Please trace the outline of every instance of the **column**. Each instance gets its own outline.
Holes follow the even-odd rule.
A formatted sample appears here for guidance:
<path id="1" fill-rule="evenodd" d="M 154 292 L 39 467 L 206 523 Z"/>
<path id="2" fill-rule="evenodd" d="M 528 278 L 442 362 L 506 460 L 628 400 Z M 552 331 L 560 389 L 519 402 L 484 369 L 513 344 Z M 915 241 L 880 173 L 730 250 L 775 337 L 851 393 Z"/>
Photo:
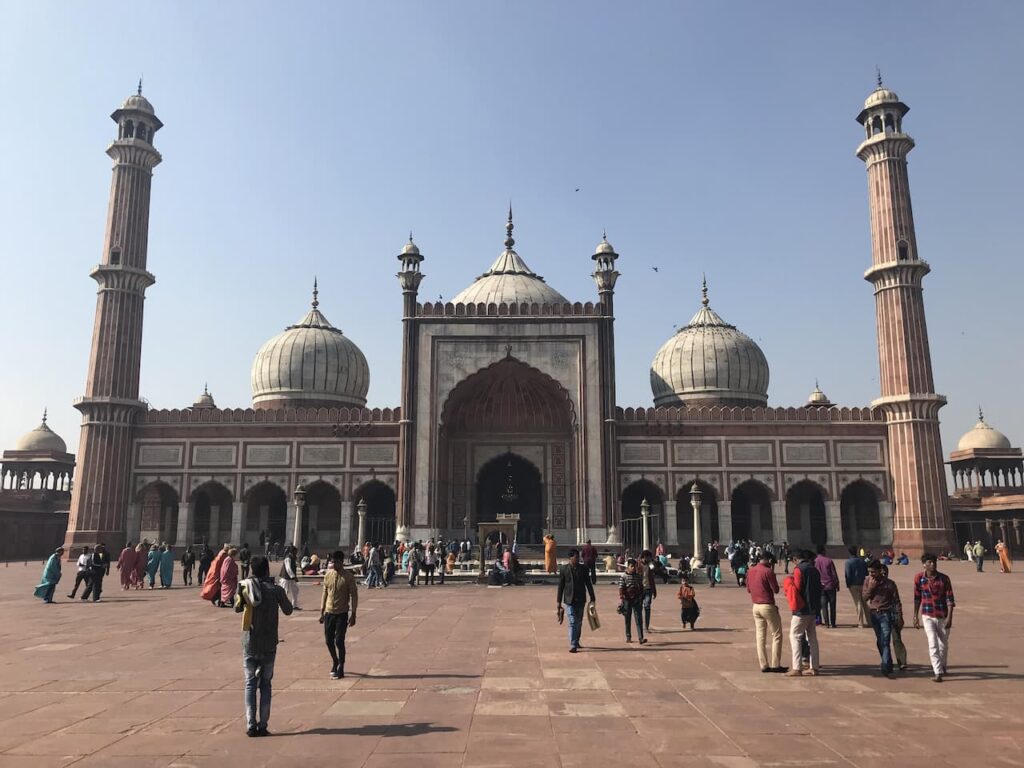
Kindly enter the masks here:
<path id="1" fill-rule="evenodd" d="M 719 540 L 721 543 L 726 544 L 732 540 L 731 507 L 728 503 L 722 503 L 718 506 Z"/>
<path id="2" fill-rule="evenodd" d="M 132 503 L 128 508 L 126 530 L 126 540 L 138 543 L 141 537 L 141 508 L 139 503 Z"/>
<path id="3" fill-rule="evenodd" d="M 260 505 L 258 510 L 259 530 L 262 531 L 267 531 L 269 526 L 269 505 Z"/>
<path id="4" fill-rule="evenodd" d="M 318 529 L 318 517 L 319 505 L 307 505 L 308 521 L 307 529 L 308 533 L 306 537 L 310 539 L 310 547 L 312 550 L 315 546 L 313 535 L 315 531 L 316 540 L 318 541 L 321 533 Z"/>
<path id="5" fill-rule="evenodd" d="M 642 550 L 651 550 L 650 541 L 650 505 L 647 499 L 643 498 L 641 505 L 642 537 Z"/>
<path id="6" fill-rule="evenodd" d="M 892 503 L 888 501 L 881 501 L 879 504 L 880 532 L 880 543 L 884 545 L 893 543 L 893 516 Z"/>
<path id="7" fill-rule="evenodd" d="M 827 539 L 827 545 L 839 547 L 843 545 L 841 514 L 840 505 L 840 501 L 825 501 L 826 513 Z"/>
<path id="8" fill-rule="evenodd" d="M 210 527 L 208 539 L 211 543 L 211 547 L 215 552 L 224 543 L 220 539 L 220 517 L 221 509 L 220 505 L 211 505 L 210 510 Z"/>
<path id="9" fill-rule="evenodd" d="M 362 545 L 366 540 L 366 522 L 367 506 L 364 499 L 360 499 L 356 506 L 356 510 L 358 515 L 358 523 L 357 544 Z"/>
<path id="10" fill-rule="evenodd" d="M 678 534 L 677 505 L 673 500 L 668 499 L 663 506 L 665 517 L 665 544 L 673 546 L 678 545 Z"/>
<path id="11" fill-rule="evenodd" d="M 230 541 L 239 547 L 242 542 L 243 531 L 242 527 L 244 508 L 244 503 L 235 501 L 232 505 L 231 530 Z"/>
<path id="12" fill-rule="evenodd" d="M 788 540 L 789 535 L 787 522 L 785 500 L 778 500 L 771 503 L 773 540 L 777 543 L 781 543 Z"/>
<path id="13" fill-rule="evenodd" d="M 183 547 L 191 542 L 191 504 L 182 501 L 178 506 L 177 529 L 175 542 L 176 546 Z"/>
<path id="14" fill-rule="evenodd" d="M 286 521 L 284 535 L 283 537 L 285 545 L 292 543 L 290 540 L 293 534 L 294 530 L 296 516 L 295 515 L 295 507 L 294 503 L 290 502 L 287 504 Z"/>
<path id="15" fill-rule="evenodd" d="M 351 545 L 350 538 L 352 511 L 352 501 L 341 501 L 341 518 L 338 542 L 338 546 L 347 547 Z"/>

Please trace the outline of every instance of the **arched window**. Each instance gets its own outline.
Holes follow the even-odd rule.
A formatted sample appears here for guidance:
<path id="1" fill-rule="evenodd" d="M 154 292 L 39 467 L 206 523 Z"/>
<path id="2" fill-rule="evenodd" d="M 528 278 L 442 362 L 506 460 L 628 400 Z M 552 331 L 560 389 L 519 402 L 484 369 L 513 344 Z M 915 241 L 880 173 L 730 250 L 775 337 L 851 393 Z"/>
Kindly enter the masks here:
<path id="1" fill-rule="evenodd" d="M 904 239 L 897 242 L 897 254 L 899 262 L 909 260 L 909 244 Z"/>
<path id="2" fill-rule="evenodd" d="M 894 118 L 892 113 L 886 113 L 884 121 L 885 131 L 890 132 L 895 130 L 895 125 Z"/>
<path id="3" fill-rule="evenodd" d="M 110 252 L 110 264 L 115 265 L 119 265 L 121 262 L 121 252 L 119 248 L 113 248 Z"/>
<path id="4" fill-rule="evenodd" d="M 872 129 L 872 134 L 876 134 L 882 132 L 882 122 L 881 117 L 876 115 L 871 121 Z"/>

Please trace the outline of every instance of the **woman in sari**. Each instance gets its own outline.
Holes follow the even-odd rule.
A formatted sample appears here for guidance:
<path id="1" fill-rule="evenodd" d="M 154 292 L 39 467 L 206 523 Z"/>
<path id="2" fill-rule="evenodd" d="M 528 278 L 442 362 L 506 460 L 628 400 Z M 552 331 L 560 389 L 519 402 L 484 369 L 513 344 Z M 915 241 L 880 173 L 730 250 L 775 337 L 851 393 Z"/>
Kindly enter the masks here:
<path id="1" fill-rule="evenodd" d="M 135 589 L 142 589 L 144 585 L 146 570 L 148 559 L 148 550 L 144 543 L 140 542 L 135 548 L 135 556 L 132 583 Z"/>
<path id="2" fill-rule="evenodd" d="M 220 572 L 220 607 L 232 607 L 239 580 L 239 569 L 236 560 L 239 553 L 237 548 L 231 547 L 222 561 Z"/>
<path id="3" fill-rule="evenodd" d="M 998 540 L 995 546 L 995 550 L 999 559 L 1001 572 L 1006 573 L 1011 573 L 1012 569 L 1012 561 L 1008 547 L 1002 540 Z"/>
<path id="4" fill-rule="evenodd" d="M 157 545 L 153 544 L 150 549 L 148 554 L 146 566 L 146 572 L 149 588 L 154 590 L 156 575 L 160 566 L 160 552 Z"/>
<path id="5" fill-rule="evenodd" d="M 557 573 L 556 547 L 557 547 L 555 536 L 547 533 L 544 537 L 544 549 L 545 571 L 550 574 Z"/>
<path id="6" fill-rule="evenodd" d="M 34 596 L 43 599 L 44 603 L 52 604 L 54 602 L 53 597 L 57 584 L 61 577 L 61 559 L 65 550 L 63 547 L 58 547 L 55 551 L 48 559 L 45 565 L 41 581 L 36 587 L 34 591 Z"/>
<path id="7" fill-rule="evenodd" d="M 128 542 L 119 555 L 116 566 L 119 571 L 119 576 L 122 590 L 128 590 L 132 584 L 135 567 L 135 552 L 130 542 Z"/>
<path id="8" fill-rule="evenodd" d="M 163 546 L 163 550 L 160 554 L 160 574 L 161 588 L 170 588 L 172 584 L 174 564 L 174 555 L 170 546 L 165 543 Z"/>

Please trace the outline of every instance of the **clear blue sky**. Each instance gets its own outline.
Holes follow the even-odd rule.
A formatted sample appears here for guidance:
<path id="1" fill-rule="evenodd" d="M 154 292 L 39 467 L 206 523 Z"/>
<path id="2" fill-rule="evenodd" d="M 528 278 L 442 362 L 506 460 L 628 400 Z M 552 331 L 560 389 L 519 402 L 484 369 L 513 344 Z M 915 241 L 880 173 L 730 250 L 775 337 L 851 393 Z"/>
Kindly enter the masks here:
<path id="1" fill-rule="evenodd" d="M 88 272 L 100 257 L 110 177 L 105 147 L 115 132 L 108 115 L 145 75 L 144 91 L 166 125 L 155 142 L 165 158 L 154 177 L 149 264 L 157 280 L 147 299 L 141 394 L 158 407 L 186 407 L 208 382 L 220 406 L 248 406 L 250 364 L 259 346 L 305 312 L 314 273 L 320 278 L 322 310 L 363 349 L 371 365 L 370 405 L 398 405 L 401 303 L 394 258 L 411 228 L 426 257 L 422 297 L 454 296 L 500 252 L 507 202 L 515 202 L 517 250 L 533 268 L 572 300 L 594 300 L 591 254 L 603 227 L 621 255 L 617 298 L 618 402 L 649 406 L 648 366 L 658 347 L 698 308 L 700 273 L 707 272 L 713 308 L 759 341 L 771 365 L 770 403 L 802 404 L 817 378 L 834 402 L 864 405 L 878 394 L 873 295 L 862 275 L 870 260 L 865 171 L 853 152 L 863 134 L 853 119 L 873 86 L 875 65 L 912 109 L 904 125 L 919 143 L 911 158 L 911 181 L 921 254 L 933 265 L 925 296 L 938 389 L 951 401 L 942 413 L 945 451 L 974 423 L 977 406 L 1018 445 L 1024 443 L 1020 223 L 1024 200 L 1022 3 L 621 3 L 617 2 L 147 3 L 50 3 L 5 3 L 0 14 L 0 328 L 0 447 L 10 447 L 49 405 L 52 424 L 76 452 L 78 416 L 70 401 L 83 392 L 96 297 Z"/>

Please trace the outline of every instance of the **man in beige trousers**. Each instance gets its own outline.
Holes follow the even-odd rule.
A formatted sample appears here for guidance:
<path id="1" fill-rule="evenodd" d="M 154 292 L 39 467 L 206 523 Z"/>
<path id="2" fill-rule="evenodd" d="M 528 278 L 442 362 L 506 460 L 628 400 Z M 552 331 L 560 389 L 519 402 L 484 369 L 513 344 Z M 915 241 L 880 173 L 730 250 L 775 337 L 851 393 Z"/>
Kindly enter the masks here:
<path id="1" fill-rule="evenodd" d="M 756 638 L 756 649 L 762 673 L 785 672 L 786 668 L 781 666 L 782 642 L 782 632 L 781 619 L 778 608 L 775 603 L 775 596 L 779 591 L 779 586 L 773 570 L 774 559 L 767 551 L 761 557 L 758 563 L 748 571 L 746 578 L 746 587 L 751 596 Z M 771 642 L 769 651 L 768 644 L 769 637 Z"/>
<path id="2" fill-rule="evenodd" d="M 870 613 L 863 598 L 863 586 L 867 576 L 867 565 L 863 558 L 858 555 L 856 547 L 852 546 L 848 548 L 850 556 L 845 562 L 844 573 L 844 580 L 853 600 L 860 628 L 871 627 Z"/>

